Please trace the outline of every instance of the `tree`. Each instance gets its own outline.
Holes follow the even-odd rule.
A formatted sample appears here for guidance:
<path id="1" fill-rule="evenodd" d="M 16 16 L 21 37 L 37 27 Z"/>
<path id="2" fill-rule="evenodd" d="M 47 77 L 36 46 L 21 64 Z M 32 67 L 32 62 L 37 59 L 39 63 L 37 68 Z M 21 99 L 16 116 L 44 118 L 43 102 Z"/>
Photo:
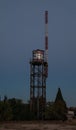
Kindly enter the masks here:
<path id="1" fill-rule="evenodd" d="M 67 109 L 66 104 L 63 98 L 60 88 L 58 88 L 58 90 L 55 100 L 55 102 L 49 102 L 47 106 L 46 105 L 45 117 L 46 119 L 53 120 L 66 120 L 66 115 Z"/>
<path id="2" fill-rule="evenodd" d="M 22 100 L 14 98 L 8 100 L 10 105 L 12 109 L 12 112 L 13 116 L 12 120 L 18 120 L 16 121 L 23 120 L 30 120 L 31 118 L 30 111 L 30 107 L 29 103 L 27 104 L 23 103 Z"/>
<path id="3" fill-rule="evenodd" d="M 12 119 L 12 110 L 10 104 L 9 105 L 8 101 L 0 101 L 0 121 L 7 121 Z"/>
<path id="4" fill-rule="evenodd" d="M 65 120 L 66 118 L 67 108 L 66 103 L 63 98 L 61 91 L 61 89 L 59 87 L 58 90 L 55 100 L 54 107 L 56 115 L 56 119 L 61 120 Z"/>
<path id="5" fill-rule="evenodd" d="M 64 102 L 63 95 L 62 97 L 61 89 L 59 87 L 58 90 L 55 100 L 55 102 L 60 101 Z"/>

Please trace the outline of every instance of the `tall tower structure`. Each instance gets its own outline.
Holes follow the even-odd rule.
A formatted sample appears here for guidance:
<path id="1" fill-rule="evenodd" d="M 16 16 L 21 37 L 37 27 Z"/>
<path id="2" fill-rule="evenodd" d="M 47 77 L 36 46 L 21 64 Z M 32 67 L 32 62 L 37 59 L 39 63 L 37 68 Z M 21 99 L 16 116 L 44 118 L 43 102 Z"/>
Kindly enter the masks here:
<path id="1" fill-rule="evenodd" d="M 37 49 L 38 50 L 33 50 L 32 53 L 32 58 L 30 62 L 30 109 L 33 114 L 36 120 L 37 119 L 44 119 L 45 115 L 46 99 L 46 81 L 48 74 L 48 37 L 47 33 L 48 34 L 47 30 L 48 16 L 48 11 L 45 11 L 45 26 L 46 30 L 45 35 L 45 50 Z"/>

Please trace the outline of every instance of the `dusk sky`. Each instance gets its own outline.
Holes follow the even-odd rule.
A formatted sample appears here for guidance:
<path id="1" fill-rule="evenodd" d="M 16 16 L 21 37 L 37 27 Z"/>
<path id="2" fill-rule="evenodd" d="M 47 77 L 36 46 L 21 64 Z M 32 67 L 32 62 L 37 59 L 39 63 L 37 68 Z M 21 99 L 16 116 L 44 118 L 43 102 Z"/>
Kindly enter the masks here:
<path id="1" fill-rule="evenodd" d="M 49 74 L 47 81 L 47 87 L 46 91 L 47 101 L 54 101 L 59 86 L 61 88 L 62 94 L 68 106 L 76 106 L 76 0 L 0 0 L 0 96 L 3 98 L 5 94 L 9 98 L 13 98 L 13 97 L 21 99 L 25 101 L 28 101 L 30 97 L 30 67 L 29 62 L 32 57 L 32 51 L 35 49 L 44 49 L 45 37 L 45 25 L 44 16 L 45 10 L 48 10 L 48 19 L 49 19 L 48 23 L 49 51 L 48 49 Z"/>

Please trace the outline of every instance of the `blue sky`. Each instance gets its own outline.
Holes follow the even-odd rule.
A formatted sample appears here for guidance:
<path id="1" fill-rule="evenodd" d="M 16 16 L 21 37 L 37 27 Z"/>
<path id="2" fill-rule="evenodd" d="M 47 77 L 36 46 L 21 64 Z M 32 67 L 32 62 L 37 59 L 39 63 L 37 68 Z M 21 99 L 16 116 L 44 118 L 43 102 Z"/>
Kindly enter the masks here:
<path id="1" fill-rule="evenodd" d="M 47 100 L 54 101 L 58 88 L 59 87 L 60 87 L 64 98 L 68 106 L 76 106 L 76 0 L 23 0 L 0 0 L 0 94 L 3 99 L 4 94 L 5 96 L 6 94 L 8 98 L 12 98 L 14 97 L 19 98 L 25 101 L 29 100 L 30 86 L 30 68 L 29 61 L 32 56 L 32 50 L 37 49 L 44 49 L 45 26 L 44 18 L 44 14 L 45 10 L 48 10 L 49 24 L 48 22 L 49 44 L 49 76 L 47 80 Z"/>

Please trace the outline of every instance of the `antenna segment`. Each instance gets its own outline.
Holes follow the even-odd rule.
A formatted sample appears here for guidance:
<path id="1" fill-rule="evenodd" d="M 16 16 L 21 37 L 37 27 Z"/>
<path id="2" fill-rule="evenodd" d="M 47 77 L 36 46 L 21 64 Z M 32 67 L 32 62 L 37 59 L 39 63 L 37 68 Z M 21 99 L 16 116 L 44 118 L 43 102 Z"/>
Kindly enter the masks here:
<path id="1" fill-rule="evenodd" d="M 45 59 L 48 64 L 48 11 L 45 11 Z"/>

